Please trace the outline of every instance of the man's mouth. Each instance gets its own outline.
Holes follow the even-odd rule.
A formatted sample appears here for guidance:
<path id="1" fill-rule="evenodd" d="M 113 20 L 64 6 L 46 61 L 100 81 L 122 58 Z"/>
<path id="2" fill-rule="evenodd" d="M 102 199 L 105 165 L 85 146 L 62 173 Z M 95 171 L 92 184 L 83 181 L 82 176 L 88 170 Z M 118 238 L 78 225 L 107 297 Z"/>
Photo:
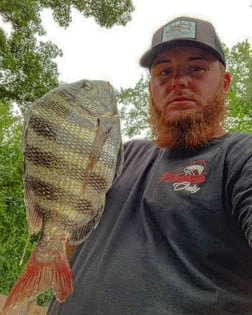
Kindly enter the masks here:
<path id="1" fill-rule="evenodd" d="M 176 96 L 178 97 L 171 98 L 170 101 L 167 102 L 167 108 L 181 109 L 185 109 L 187 108 L 195 105 L 195 101 L 194 99 L 182 96 Z"/>

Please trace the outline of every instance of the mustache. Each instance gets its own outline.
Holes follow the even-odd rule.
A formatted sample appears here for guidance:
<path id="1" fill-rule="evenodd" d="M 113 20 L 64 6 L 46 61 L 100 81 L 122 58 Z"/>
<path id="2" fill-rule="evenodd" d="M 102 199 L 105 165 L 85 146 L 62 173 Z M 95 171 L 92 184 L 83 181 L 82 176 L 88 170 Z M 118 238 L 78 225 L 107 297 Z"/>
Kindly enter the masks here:
<path id="1" fill-rule="evenodd" d="M 199 101 L 199 97 L 193 93 L 192 92 L 180 91 L 172 91 L 166 98 L 165 103 L 168 104 L 176 99 L 181 98 L 189 99 L 195 101 Z"/>

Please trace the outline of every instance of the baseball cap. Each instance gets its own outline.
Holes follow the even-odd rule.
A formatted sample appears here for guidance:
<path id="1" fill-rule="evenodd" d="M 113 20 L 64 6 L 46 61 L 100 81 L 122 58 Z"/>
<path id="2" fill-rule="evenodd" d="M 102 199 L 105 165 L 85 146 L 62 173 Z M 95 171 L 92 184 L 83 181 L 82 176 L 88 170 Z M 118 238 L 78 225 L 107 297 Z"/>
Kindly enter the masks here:
<path id="1" fill-rule="evenodd" d="M 140 61 L 140 65 L 144 67 L 150 67 L 155 57 L 162 51 L 167 48 L 173 47 L 184 46 L 188 46 L 199 47 L 207 50 L 211 53 L 215 55 L 224 65 L 226 65 L 224 52 L 222 46 L 221 42 L 213 26 L 210 22 L 194 18 L 188 17 L 179 17 L 175 19 L 164 25 L 155 32 L 152 39 L 152 44 L 150 49 L 141 57 Z"/>

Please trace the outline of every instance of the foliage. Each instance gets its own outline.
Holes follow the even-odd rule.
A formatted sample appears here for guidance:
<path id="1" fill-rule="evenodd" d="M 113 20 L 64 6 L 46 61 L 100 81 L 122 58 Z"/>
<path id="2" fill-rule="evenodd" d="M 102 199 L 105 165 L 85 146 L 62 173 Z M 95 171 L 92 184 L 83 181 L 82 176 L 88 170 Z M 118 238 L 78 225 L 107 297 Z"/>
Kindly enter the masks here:
<path id="1" fill-rule="evenodd" d="M 231 84 L 228 95 L 228 105 L 230 114 L 226 122 L 226 127 L 231 131 L 246 131 L 252 133 L 252 50 L 247 39 L 245 41 L 238 43 L 229 50 L 227 48 L 225 49 L 227 64 L 227 66 L 232 75 L 232 79 Z"/>
<path id="2" fill-rule="evenodd" d="M 80 1 L 75 1 L 76 5 L 77 9 L 81 12 L 83 12 L 84 16 L 89 17 L 93 15 L 97 23 L 108 28 L 112 27 L 114 24 L 125 25 L 131 18 L 131 13 L 133 12 L 134 8 L 131 0 L 111 0 L 89 1 L 84 0 Z M 77 5 L 82 3 L 82 8 L 77 6 Z"/>
<path id="3" fill-rule="evenodd" d="M 121 88 L 115 91 L 116 96 L 119 104 L 119 110 L 122 121 L 122 130 L 123 134 L 130 138 L 136 135 L 149 136 L 150 133 L 147 127 L 147 110 L 148 98 L 149 96 L 147 87 L 148 83 L 148 77 L 142 75 L 140 79 L 134 88 Z"/>
<path id="4" fill-rule="evenodd" d="M 53 10 L 53 15 L 56 22 L 61 26 L 67 27 L 72 20 L 71 13 L 71 9 L 76 9 L 80 12 L 86 17 L 93 17 L 99 25 L 109 28 L 116 24 L 121 25 L 125 25 L 131 18 L 131 13 L 133 12 L 134 8 L 131 0 L 102 0 L 98 1 L 92 0 L 87 1 L 85 0 L 66 0 L 62 1 L 58 0 L 42 0 L 38 1 L 40 9 L 45 8 L 49 8 Z"/>
<path id="5" fill-rule="evenodd" d="M 49 42 L 42 42 L 38 43 L 32 33 L 28 30 L 20 30 L 12 33 L 8 39 L 2 35 L 2 41 L 5 41 L 5 49 L 0 51 L 0 58 L 1 62 L 0 69 L 0 99 L 5 102 L 10 101 L 17 103 L 23 111 L 27 105 L 35 99 L 39 98 L 49 90 L 58 84 L 58 73 L 56 64 L 51 59 L 56 57 L 61 54 L 59 49 L 53 44 Z"/>
<path id="6" fill-rule="evenodd" d="M 124 25 L 130 20 L 132 11 L 134 10 L 131 0 L 102 0 L 98 1 L 92 0 L 88 1 L 82 0 L 24 0 L 20 1 L 16 0 L 0 0 L 0 16 L 5 24 L 10 30 L 10 34 L 7 33 L 6 28 L 0 28 L 0 99 L 4 102 L 14 102 L 19 105 L 20 109 L 24 111 L 29 104 L 35 99 L 39 98 L 49 90 L 58 84 L 58 71 L 55 58 L 62 56 L 62 52 L 56 45 L 49 41 L 42 41 L 42 35 L 46 35 L 42 24 L 40 14 L 43 9 L 51 9 L 55 21 L 62 27 L 67 27 L 72 19 L 72 10 L 75 9 L 82 13 L 85 17 L 93 17 L 102 26 L 109 28 L 116 24 Z"/>
<path id="7" fill-rule="evenodd" d="M 232 78 L 230 89 L 227 98 L 229 114 L 225 122 L 225 128 L 230 131 L 242 131 L 252 133 L 252 54 L 252 50 L 248 41 L 246 39 L 245 41 L 238 43 L 229 50 L 225 45 L 225 52 L 227 63 L 227 69 L 231 72 Z M 128 138 L 135 136 L 143 135 L 145 137 L 149 137 L 150 133 L 147 122 L 148 110 L 148 88 L 149 74 L 141 77 L 140 79 L 133 88 L 122 88 L 116 92 L 121 115 L 124 135 Z"/>
<path id="8" fill-rule="evenodd" d="M 10 107 L 6 104 L 0 103 L 0 188 L 0 218 L 1 216 L 0 225 L 0 275 L 1 273 L 0 283 L 1 293 L 7 293 L 14 282 L 21 269 L 19 264 L 26 241 L 27 235 L 27 229 L 25 224 L 24 226 L 25 216 L 22 188 L 22 159 L 20 146 L 21 136 L 21 125 L 20 118 L 15 117 L 11 114 Z"/>
<path id="9" fill-rule="evenodd" d="M 22 118 L 18 116 L 14 116 L 12 111 L 10 105 L 0 102 L 0 215 L 1 219 L 0 224 L 0 272 L 1 276 L 0 281 L 0 292 L 7 295 L 19 275 L 24 267 L 24 263 L 20 264 L 22 260 L 26 262 L 30 253 L 38 239 L 38 235 L 28 237 L 28 227 L 26 222 L 26 218 L 23 194 L 22 171 L 22 154 L 21 150 L 22 128 Z M 39 305 L 45 305 L 51 296 L 51 292 L 47 291 L 38 297 Z M 27 247 L 25 252 L 26 242 Z"/>
<path id="10" fill-rule="evenodd" d="M 30 102 L 39 97 L 58 84 L 58 75 L 57 66 L 53 59 L 61 55 L 61 52 L 54 43 L 38 41 L 38 35 L 43 35 L 44 31 L 41 25 L 41 21 L 37 11 L 37 7 L 33 5 L 32 1 L 7 1 L 5 0 L 0 2 L 0 13 L 4 22 L 8 24 L 11 29 L 10 35 L 0 27 L 0 43 L 1 47 L 0 56 L 0 99 L 4 102 L 14 102 L 19 105 L 23 110 Z"/>

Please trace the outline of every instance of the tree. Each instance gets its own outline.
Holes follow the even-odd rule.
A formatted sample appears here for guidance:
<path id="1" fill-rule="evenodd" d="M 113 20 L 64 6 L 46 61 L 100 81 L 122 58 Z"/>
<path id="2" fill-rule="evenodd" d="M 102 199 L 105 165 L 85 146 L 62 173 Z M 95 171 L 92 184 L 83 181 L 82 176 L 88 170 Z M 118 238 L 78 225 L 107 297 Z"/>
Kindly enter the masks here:
<path id="1" fill-rule="evenodd" d="M 232 81 L 227 99 L 229 107 L 229 114 L 225 122 L 225 128 L 230 131 L 246 131 L 252 133 L 252 54 L 252 50 L 249 43 L 246 39 L 245 41 L 238 43 L 230 49 L 225 46 L 225 52 L 227 64 L 227 68 L 231 73 L 232 77 Z M 148 88 L 149 74 L 141 77 L 140 79 L 133 88 L 122 88 L 116 91 L 118 101 L 121 115 L 124 135 L 128 138 L 141 135 L 149 137 L 150 133 L 147 121 L 148 111 Z"/>
<path id="2" fill-rule="evenodd" d="M 10 26 L 11 32 L 9 36 L 4 28 L 0 28 L 0 99 L 4 102 L 15 102 L 24 110 L 27 105 L 32 101 L 40 97 L 52 88 L 58 85 L 58 72 L 55 58 L 62 55 L 62 52 L 56 45 L 49 41 L 45 42 L 41 40 L 41 36 L 46 34 L 41 21 L 40 14 L 43 9 L 51 9 L 55 20 L 61 27 L 67 27 L 71 21 L 72 17 L 72 10 L 75 9 L 82 13 L 85 17 L 93 17 L 102 26 L 109 28 L 116 24 L 124 25 L 130 20 L 133 7 L 131 0 L 102 0 L 98 1 L 92 0 L 88 1 L 84 0 L 24 0 L 20 1 L 16 0 L 0 0 L 0 14 L 5 24 Z"/>
<path id="3" fill-rule="evenodd" d="M 149 76 L 142 75 L 140 79 L 136 84 L 135 88 L 122 88 L 115 91 L 116 97 L 119 104 L 119 110 L 122 122 L 122 131 L 124 135 L 130 138 L 136 135 L 142 136 L 146 137 L 151 135 L 147 126 L 147 109 L 149 93 L 147 88 L 148 84 Z"/>
<path id="4" fill-rule="evenodd" d="M 49 90 L 57 85 L 58 85 L 58 73 L 56 63 L 52 60 L 61 54 L 61 51 L 53 44 L 49 42 L 42 42 L 38 43 L 32 32 L 28 29 L 22 30 L 22 29 L 12 33 L 8 39 L 2 30 L 0 30 L 0 44 L 2 48 L 0 52 L 0 99 L 4 102 L 12 102 L 18 104 L 21 110 L 25 110 L 25 107 L 35 99 L 39 98 Z"/>
<path id="5" fill-rule="evenodd" d="M 24 262 L 27 261 L 29 254 L 38 240 L 38 235 L 34 235 L 28 238 L 28 226 L 26 222 L 26 218 L 24 202 L 22 178 L 22 153 L 21 149 L 22 133 L 22 117 L 13 115 L 10 104 L 0 102 L 0 219 L 0 275 L 0 292 L 7 295 L 24 266 Z M 38 297 L 40 305 L 47 304 L 52 292 L 48 291 Z"/>
<path id="6" fill-rule="evenodd" d="M 226 121 L 226 127 L 231 131 L 243 131 L 252 132 L 252 64 L 252 50 L 248 41 L 246 40 L 238 43 L 230 49 L 225 48 L 226 59 L 227 61 L 227 66 L 232 75 L 231 85 L 229 90 L 228 97 L 229 116 Z"/>
<path id="7" fill-rule="evenodd" d="M 24 247 L 28 233 L 25 223 L 25 215 L 22 188 L 22 171 L 21 140 L 21 122 L 20 117 L 13 117 L 9 104 L 4 104 L 0 101 L 0 219 L 0 271 L 1 275 L 0 282 L 1 293 L 7 293 L 14 282 L 21 269 L 19 263 Z"/>

